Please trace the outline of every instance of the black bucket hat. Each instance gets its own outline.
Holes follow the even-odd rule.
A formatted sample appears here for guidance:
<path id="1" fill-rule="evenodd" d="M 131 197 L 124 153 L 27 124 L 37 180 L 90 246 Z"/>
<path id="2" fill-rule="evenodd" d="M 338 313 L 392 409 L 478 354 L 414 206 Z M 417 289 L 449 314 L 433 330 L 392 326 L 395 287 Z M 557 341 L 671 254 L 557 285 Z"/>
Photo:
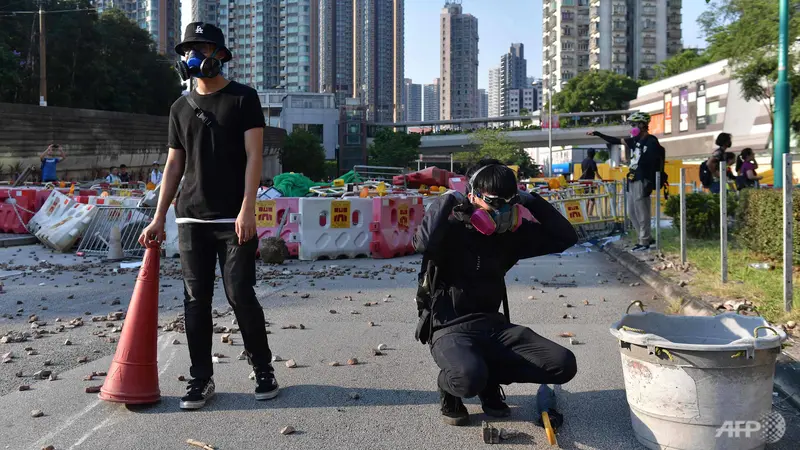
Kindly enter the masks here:
<path id="1" fill-rule="evenodd" d="M 231 53 L 225 45 L 225 38 L 223 32 L 216 26 L 202 22 L 192 22 L 186 26 L 183 41 L 176 45 L 175 50 L 181 56 L 186 55 L 183 47 L 185 44 L 198 43 L 206 43 L 216 45 L 217 49 L 225 51 L 225 56 L 222 60 L 223 63 L 231 60 Z"/>

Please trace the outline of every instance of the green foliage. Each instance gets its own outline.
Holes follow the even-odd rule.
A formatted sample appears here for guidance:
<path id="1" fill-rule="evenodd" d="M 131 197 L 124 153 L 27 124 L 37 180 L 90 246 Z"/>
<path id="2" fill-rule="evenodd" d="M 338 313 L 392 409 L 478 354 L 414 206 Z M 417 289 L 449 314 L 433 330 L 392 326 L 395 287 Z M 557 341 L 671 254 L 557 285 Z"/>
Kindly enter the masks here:
<path id="1" fill-rule="evenodd" d="M 407 168 L 419 157 L 419 148 L 421 141 L 421 135 L 416 133 L 410 133 L 396 132 L 390 129 L 386 128 L 378 131 L 368 149 L 369 161 L 370 165 L 377 166 Z"/>
<path id="2" fill-rule="evenodd" d="M 48 105 L 66 107 L 108 110 L 159 115 L 167 115 L 172 102 L 180 95 L 181 87 L 179 79 L 172 68 L 173 55 L 160 55 L 154 50 L 156 46 L 148 32 L 140 28 L 119 10 L 111 9 L 99 15 L 94 11 L 80 11 L 45 15 Z M 39 104 L 39 50 L 38 15 L 33 14 L 0 17 L 0 102 Z M 93 4 L 88 0 L 52 0 L 47 3 L 47 10 L 70 10 L 90 8 Z M 29 11 L 38 9 L 38 3 L 33 0 L 16 0 L 12 9 Z"/>
<path id="3" fill-rule="evenodd" d="M 656 81 L 683 73 L 703 66 L 713 62 L 710 56 L 697 49 L 686 49 L 680 53 L 671 57 L 655 66 L 655 76 L 649 82 Z"/>
<path id="4" fill-rule="evenodd" d="M 603 163 L 609 160 L 610 158 L 610 154 L 608 150 L 597 150 L 595 156 L 594 160 L 598 162 Z"/>
<path id="5" fill-rule="evenodd" d="M 539 168 L 525 150 L 515 143 L 510 140 L 505 133 L 499 130 L 483 128 L 475 131 L 471 137 L 472 144 L 476 147 L 475 151 L 460 152 L 455 155 L 455 158 L 464 165 L 469 166 L 475 164 L 482 159 L 496 159 L 508 165 L 515 165 L 519 166 L 518 176 L 522 178 L 537 177 L 540 173 Z"/>
<path id="6" fill-rule="evenodd" d="M 686 205 L 688 220 L 686 226 L 688 238 L 707 239 L 719 236 L 720 214 L 719 202 L 720 198 L 719 194 L 701 193 L 686 194 Z M 673 227 L 680 230 L 680 197 L 676 195 L 670 197 L 667 201 L 664 210 L 665 214 L 673 219 Z M 727 195 L 727 210 L 729 217 L 734 216 L 737 209 L 737 199 L 735 195 Z"/>
<path id="7" fill-rule="evenodd" d="M 319 180 L 324 178 L 326 174 L 326 170 L 325 151 L 316 135 L 308 131 L 301 129 L 295 129 L 287 137 L 280 156 L 284 173 L 289 172 L 300 173 L 313 180 Z"/>
<path id="8" fill-rule="evenodd" d="M 326 179 L 335 179 L 340 175 L 337 173 L 338 167 L 338 163 L 334 160 L 326 160 L 324 163 L 325 171 L 325 175 Z"/>
<path id="9" fill-rule="evenodd" d="M 562 91 L 553 95 L 554 108 L 560 112 L 584 112 L 621 110 L 626 108 L 629 101 L 635 99 L 638 93 L 639 83 L 631 78 L 609 71 L 601 70 L 581 73 L 569 81 Z"/>
<path id="10" fill-rule="evenodd" d="M 746 189 L 740 192 L 741 202 L 737 217 L 736 235 L 740 243 L 754 252 L 776 259 L 781 259 L 783 254 L 783 198 L 781 190 L 759 189 Z M 793 195 L 793 240 L 794 244 L 793 255 L 794 263 L 800 263 L 800 189 L 795 189 Z"/>

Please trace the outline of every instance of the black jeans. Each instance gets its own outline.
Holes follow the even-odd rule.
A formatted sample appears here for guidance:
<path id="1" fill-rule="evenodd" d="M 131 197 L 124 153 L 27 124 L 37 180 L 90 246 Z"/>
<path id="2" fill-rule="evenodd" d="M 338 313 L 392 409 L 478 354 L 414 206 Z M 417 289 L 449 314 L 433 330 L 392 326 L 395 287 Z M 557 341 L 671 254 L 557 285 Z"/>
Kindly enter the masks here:
<path id="1" fill-rule="evenodd" d="M 256 372 L 272 372 L 271 353 L 268 344 L 263 310 L 256 297 L 254 287 L 256 280 L 256 255 L 258 240 L 254 238 L 240 246 L 233 224 L 178 224 L 180 258 L 184 280 L 185 327 L 192 366 L 189 373 L 195 378 L 208 378 L 213 375 L 212 356 L 213 323 L 211 314 L 215 277 L 215 267 L 218 259 L 224 287 L 227 298 L 234 311 L 242 335 L 245 351 Z"/>
<path id="2" fill-rule="evenodd" d="M 469 398 L 480 394 L 485 388 L 500 384 L 510 384 L 515 382 L 545 384 L 565 384 L 573 378 L 577 371 L 575 356 L 571 351 L 551 341 L 540 336 L 527 327 L 511 324 L 504 324 L 472 329 L 465 327 L 436 337 L 431 349 L 432 356 L 441 370 L 438 379 L 438 386 L 452 395 L 462 398 Z"/>

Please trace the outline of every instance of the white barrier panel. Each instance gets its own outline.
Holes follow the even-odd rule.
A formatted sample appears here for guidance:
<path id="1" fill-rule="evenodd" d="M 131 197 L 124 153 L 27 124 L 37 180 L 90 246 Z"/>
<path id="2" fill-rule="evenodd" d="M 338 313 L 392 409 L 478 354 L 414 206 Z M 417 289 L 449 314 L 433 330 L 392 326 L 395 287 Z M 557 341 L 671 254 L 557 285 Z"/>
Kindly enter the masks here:
<path id="1" fill-rule="evenodd" d="M 37 213 L 32 217 L 27 226 L 30 233 L 36 235 L 42 228 L 46 228 L 61 219 L 66 212 L 75 204 L 75 201 L 69 197 L 56 190 L 53 190 Z"/>
<path id="2" fill-rule="evenodd" d="M 35 235 L 39 238 L 41 242 L 58 251 L 63 252 L 70 250 L 87 229 L 97 209 L 94 205 L 87 205 L 74 203 L 58 218 L 49 222 L 46 227 L 42 227 Z"/>
<path id="3" fill-rule="evenodd" d="M 368 257 L 370 253 L 371 234 L 369 230 L 369 225 L 372 215 L 372 206 L 373 202 L 371 198 L 354 198 L 342 199 L 320 198 L 300 198 L 299 215 L 290 216 L 290 220 L 299 221 L 300 247 L 298 256 L 300 260 L 336 259 L 345 258 Z"/>

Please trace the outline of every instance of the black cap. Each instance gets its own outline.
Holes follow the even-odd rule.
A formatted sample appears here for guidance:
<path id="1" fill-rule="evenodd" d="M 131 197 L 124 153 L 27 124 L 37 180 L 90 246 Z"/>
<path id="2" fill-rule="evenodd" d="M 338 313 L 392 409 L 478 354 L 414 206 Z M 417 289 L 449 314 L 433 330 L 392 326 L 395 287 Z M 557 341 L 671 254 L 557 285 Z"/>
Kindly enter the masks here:
<path id="1" fill-rule="evenodd" d="M 225 40 L 223 32 L 216 26 L 202 22 L 192 22 L 186 26 L 183 41 L 176 45 L 175 50 L 181 56 L 185 55 L 183 48 L 184 44 L 199 43 L 206 43 L 216 45 L 217 49 L 225 51 L 225 56 L 221 62 L 228 62 L 232 58 L 231 53 L 225 45 Z"/>

